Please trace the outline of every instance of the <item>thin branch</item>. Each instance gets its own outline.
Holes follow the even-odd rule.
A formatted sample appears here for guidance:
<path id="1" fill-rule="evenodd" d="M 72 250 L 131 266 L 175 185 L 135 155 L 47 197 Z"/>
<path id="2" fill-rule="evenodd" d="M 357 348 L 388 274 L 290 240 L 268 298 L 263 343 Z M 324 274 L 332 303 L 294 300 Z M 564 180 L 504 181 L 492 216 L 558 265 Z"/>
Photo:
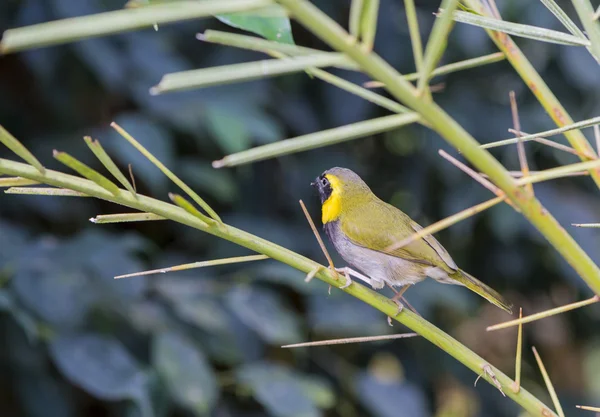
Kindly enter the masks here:
<path id="1" fill-rule="evenodd" d="M 129 222 L 154 221 L 165 220 L 167 219 L 152 213 L 119 213 L 121 214 L 99 215 L 88 220 L 91 222 L 97 224 L 107 224 Z"/>
<path id="2" fill-rule="evenodd" d="M 112 193 L 116 195 L 119 191 L 119 187 L 103 175 L 89 167 L 67 153 L 54 150 L 53 153 L 53 157 L 82 176 L 94 182 Z"/>
<path id="3" fill-rule="evenodd" d="M 119 169 L 110 156 L 106 152 L 98 140 L 93 140 L 90 136 L 85 136 L 84 139 L 89 148 L 104 166 L 113 176 L 120 183 L 135 196 L 136 192 L 134 188 Z"/>
<path id="4" fill-rule="evenodd" d="M 600 301 L 600 296 L 595 296 L 583 301 L 573 303 L 559 307 L 551 309 L 545 311 L 521 318 L 505 322 L 495 325 L 487 327 L 486 331 L 493 331 L 502 329 L 531 322 L 556 315 L 592 304 L 596 303 Z"/>
<path id="5" fill-rule="evenodd" d="M 522 323 L 519 323 L 517 338 L 517 343 L 515 365 L 515 381 L 513 385 L 513 392 L 518 393 L 520 390 L 521 373 L 522 355 Z M 519 319 L 522 319 L 522 308 L 520 308 L 519 315 Z"/>
<path id="6" fill-rule="evenodd" d="M 330 269 L 335 270 L 335 267 L 332 259 L 328 252 L 326 247 L 318 232 L 318 231 L 307 209 L 302 200 L 299 200 L 299 203 L 308 222 L 317 240 L 322 251 L 328 262 Z"/>
<path id="7" fill-rule="evenodd" d="M 358 41 L 360 37 L 361 21 L 362 12 L 364 3 L 364 0 L 352 0 L 350 9 L 349 22 L 349 33 Z"/>
<path id="8" fill-rule="evenodd" d="M 43 174 L 45 170 L 44 166 L 40 163 L 38 159 L 34 157 L 28 149 L 24 145 L 5 129 L 0 124 L 0 143 L 2 143 L 13 152 L 31 165 L 35 167 Z M 1 43 L 0 45 L 0 53 L 1 51 Z"/>
<path id="9" fill-rule="evenodd" d="M 600 156 L 600 127 L 597 123 L 593 128 L 596 146 L 598 156 L 599 154 Z"/>
<path id="10" fill-rule="evenodd" d="M 578 156 L 583 159 L 596 159 L 595 155 L 586 154 L 582 152 L 578 151 L 571 147 L 544 138 L 534 137 L 533 141 L 562 151 L 568 153 Z M 528 134 L 525 132 L 518 132 L 513 129 L 508 129 L 511 133 L 524 135 Z M 521 143 L 523 142 L 521 139 Z"/>
<path id="11" fill-rule="evenodd" d="M 492 183 L 480 174 L 461 162 L 456 159 L 443 150 L 439 150 L 438 152 L 441 156 L 466 173 L 478 182 L 497 196 L 504 198 L 507 203 L 516 210 L 520 210 L 508 199 L 506 199 L 505 193 Z"/>
<path id="12" fill-rule="evenodd" d="M 581 410 L 594 411 L 600 413 L 600 407 L 596 407 L 586 406 L 576 405 L 576 408 L 583 409 Z M 599 10 L 600 12 L 600 7 Z"/>
<path id="13" fill-rule="evenodd" d="M 409 32 L 415 65 L 416 72 L 418 73 L 422 70 L 423 62 L 423 51 L 419 25 L 414 0 L 404 0 L 405 9 L 406 13 Z"/>
<path id="14" fill-rule="evenodd" d="M 571 225 L 573 226 L 583 228 L 600 228 L 600 223 L 585 223 L 577 224 L 575 223 Z"/>
<path id="15" fill-rule="evenodd" d="M 575 131 L 579 129 L 597 125 L 600 124 L 600 116 L 574 123 L 558 128 L 527 135 L 520 138 L 520 140 L 524 142 L 536 139 L 537 138 L 542 138 L 552 136 L 563 133 Z M 519 138 L 511 138 L 503 140 L 480 145 L 481 149 L 487 149 L 507 145 L 518 143 Z M 584 148 L 573 147 L 587 156 L 591 153 Z"/>
<path id="16" fill-rule="evenodd" d="M 520 178 L 515 182 L 520 186 L 529 183 L 536 183 L 553 179 L 569 176 L 580 171 L 600 168 L 600 159 L 595 159 L 595 160 L 567 165 L 545 170 L 539 171 L 526 178 Z"/>
<path id="17" fill-rule="evenodd" d="M 199 205 L 208 213 L 211 218 L 221 223 L 220 217 L 217 214 L 201 197 L 182 181 L 154 156 L 132 136 L 116 123 L 112 122 L 110 126 L 114 128 L 117 132 L 131 144 L 161 171 L 166 176 L 174 183 L 178 186 Z"/>
<path id="18" fill-rule="evenodd" d="M 473 58 L 441 66 L 432 71 L 430 78 L 431 80 L 435 77 L 459 71 L 493 63 L 499 62 L 505 59 L 503 52 L 497 52 L 491 54 L 475 58 Z M 384 87 L 383 83 L 379 81 L 368 81 L 363 84 L 365 88 L 373 88 Z M 418 80 L 420 76 L 420 72 L 403 75 L 403 78 L 408 81 L 413 81 Z"/>
<path id="19" fill-rule="evenodd" d="M 73 190 L 60 188 L 44 187 L 36 188 L 38 187 L 12 187 L 5 191 L 6 194 L 34 195 L 49 196 L 55 196 L 78 197 L 88 197 L 88 195 Z"/>
<path id="20" fill-rule="evenodd" d="M 131 182 L 132 185 L 134 190 L 134 194 L 137 193 L 137 189 L 136 184 L 135 177 L 133 173 L 133 170 L 131 162 L 129 165 L 128 163 L 128 170 Z"/>
<path id="21" fill-rule="evenodd" d="M 521 170 L 523 174 L 522 178 L 526 179 L 529 174 L 529 169 L 526 155 L 524 146 L 522 141 L 520 137 L 520 133 L 521 129 L 518 110 L 516 99 L 514 91 L 510 91 L 509 95 L 514 129 L 517 133 L 517 139 L 518 137 L 517 146 L 518 154 Z M 533 193 L 533 187 L 530 182 L 526 187 L 529 193 Z"/>
<path id="22" fill-rule="evenodd" d="M 418 92 L 416 94 L 420 96 L 426 93 L 426 88 L 434 70 L 442 56 L 447 44 L 447 40 L 450 32 L 454 25 L 453 14 L 459 4 L 459 0 L 442 0 L 440 8 L 441 10 L 435 22 L 428 40 L 423 60 L 423 64 L 417 86 Z"/>
<path id="23" fill-rule="evenodd" d="M 7 53 L 30 49 L 42 46 L 53 45 L 106 35 L 141 29 L 149 28 L 158 23 L 163 24 L 212 16 L 216 14 L 241 12 L 271 5 L 271 0 L 214 0 L 201 2 L 191 1 L 177 1 L 151 5 L 133 9 L 119 10 L 59 20 L 18 28 L 6 30 L 3 35 L 0 45 L 0 53 Z"/>
<path id="24" fill-rule="evenodd" d="M 408 338 L 419 336 L 417 333 L 407 333 L 403 334 L 397 334 L 377 336 L 358 337 L 337 339 L 333 339 L 311 342 L 306 342 L 302 343 L 292 344 L 281 346 L 281 348 L 297 348 L 301 347 L 324 346 L 343 344 L 359 343 L 386 340 L 390 340 Z"/>
<path id="25" fill-rule="evenodd" d="M 192 269 L 213 266 L 229 264 L 240 263 L 262 260 L 269 259 L 269 257 L 261 254 L 262 255 L 252 255 L 248 256 L 234 257 L 205 261 L 183 264 L 166 268 L 145 271 L 128 274 L 125 275 L 115 276 L 114 279 L 118 279 L 157 274 L 163 274 L 168 272 L 172 272 Z"/>
<path id="26" fill-rule="evenodd" d="M 361 41 L 361 45 L 364 51 L 369 52 L 373 49 L 376 34 L 378 18 L 379 6 L 380 0 L 365 0 L 361 16 L 360 27 Z"/>
<path id="27" fill-rule="evenodd" d="M 35 185 L 40 184 L 39 182 L 30 180 L 25 178 L 15 177 L 9 177 L 5 178 L 0 178 L 0 188 L 5 187 L 17 187 L 22 186 Z"/>
<path id="28" fill-rule="evenodd" d="M 411 113 L 401 114 L 381 117 L 308 134 L 261 146 L 225 156 L 222 160 L 213 161 L 212 166 L 216 168 L 231 167 L 281 156 L 335 144 L 396 129 L 409 124 L 423 121 L 419 114 Z"/>
<path id="29" fill-rule="evenodd" d="M 560 417 L 564 417 L 564 413 L 559 401 L 558 397 L 551 381 L 544 365 L 535 347 L 531 347 L 535 356 L 536 360 L 544 379 L 546 386 L 551 397 L 554 405 L 557 412 Z"/>
<path id="30" fill-rule="evenodd" d="M 451 216 L 445 218 L 431 225 L 424 228 L 405 239 L 399 242 L 397 242 L 387 247 L 384 251 L 389 252 L 405 246 L 428 235 L 433 235 L 433 234 L 451 226 L 456 223 L 470 217 L 495 205 L 502 202 L 505 198 L 504 196 L 500 197 L 496 197 L 461 211 Z"/>
<path id="31" fill-rule="evenodd" d="M 178 206 L 182 208 L 189 213 L 196 217 L 203 222 L 208 225 L 210 221 L 210 219 L 202 213 L 191 203 L 179 194 L 169 193 L 168 195 L 170 200 Z"/>

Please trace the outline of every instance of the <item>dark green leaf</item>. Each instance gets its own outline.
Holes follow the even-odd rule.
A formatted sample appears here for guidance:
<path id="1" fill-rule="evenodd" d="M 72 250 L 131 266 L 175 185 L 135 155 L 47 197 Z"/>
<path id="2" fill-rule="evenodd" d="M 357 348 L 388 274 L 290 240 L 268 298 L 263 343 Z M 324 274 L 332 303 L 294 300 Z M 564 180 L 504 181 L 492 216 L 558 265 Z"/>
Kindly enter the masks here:
<path id="1" fill-rule="evenodd" d="M 301 341 L 301 334 L 300 327 L 297 316 L 286 306 L 284 301 L 278 293 L 264 289 L 238 286 L 232 289 L 227 295 L 227 303 L 240 320 L 255 331 L 266 341 L 273 344 L 278 344 L 295 343 Z"/>
<path id="2" fill-rule="evenodd" d="M 430 415 L 426 405 L 426 399 L 424 393 L 416 387 L 407 383 L 402 383 L 397 380 L 389 379 L 384 376 L 379 376 L 362 372 L 358 377 L 356 384 L 356 391 L 363 405 L 374 415 L 380 417 L 425 417 Z"/>
<path id="3" fill-rule="evenodd" d="M 96 397 L 105 400 L 137 399 L 141 394 L 145 392 L 146 376 L 133 358 L 118 340 L 94 334 L 81 334 L 72 336 L 64 336 L 57 339 L 50 345 L 50 353 L 56 365 L 62 373 L 70 382 Z"/>
<path id="4" fill-rule="evenodd" d="M 240 13 L 218 15 L 217 18 L 228 25 L 255 33 L 267 39 L 281 43 L 294 44 L 289 19 L 281 6 L 276 5 L 256 11 Z"/>
<path id="5" fill-rule="evenodd" d="M 250 134 L 242 121 L 224 109 L 213 107 L 207 107 L 205 113 L 207 120 L 207 127 L 219 145 L 225 153 L 235 153 L 249 148 L 251 144 Z"/>
<path id="6" fill-rule="evenodd" d="M 241 366 L 236 373 L 240 383 L 249 387 L 255 399 L 263 405 L 271 415 L 278 417 L 313 417 L 322 416 L 321 412 L 307 392 L 302 377 L 289 369 L 278 365 L 266 362 L 260 362 Z"/>
<path id="7" fill-rule="evenodd" d="M 77 326 L 85 321 L 87 312 L 96 298 L 96 294 L 90 293 L 89 288 L 90 279 L 83 266 L 84 259 L 66 257 L 62 250 L 62 246 L 59 241 L 47 239 L 33 245 L 23 251 L 23 257 L 19 261 L 18 270 L 12 281 L 14 291 L 24 305 L 42 319 L 54 325 L 71 327 Z"/>
<path id="8" fill-rule="evenodd" d="M 181 406 L 193 412 L 197 415 L 205 415 L 214 407 L 219 395 L 215 377 L 212 370 L 201 351 L 190 341 L 181 335 L 170 332 L 164 332 L 154 338 L 152 350 L 152 361 L 155 368 L 176 402 Z"/>

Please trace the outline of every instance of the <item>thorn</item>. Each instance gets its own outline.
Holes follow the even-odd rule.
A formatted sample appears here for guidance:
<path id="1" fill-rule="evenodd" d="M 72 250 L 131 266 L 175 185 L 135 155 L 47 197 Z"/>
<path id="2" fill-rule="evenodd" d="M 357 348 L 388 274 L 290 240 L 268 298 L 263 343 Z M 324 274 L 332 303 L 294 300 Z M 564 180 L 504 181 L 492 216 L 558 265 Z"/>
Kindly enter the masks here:
<path id="1" fill-rule="evenodd" d="M 205 41 L 206 39 L 206 37 L 204 33 L 197 33 L 196 35 L 196 39 L 201 41 Z"/>
<path id="2" fill-rule="evenodd" d="M 224 167 L 225 165 L 224 159 L 220 159 L 222 160 L 217 160 L 212 162 L 212 167 L 217 169 L 220 168 Z"/>

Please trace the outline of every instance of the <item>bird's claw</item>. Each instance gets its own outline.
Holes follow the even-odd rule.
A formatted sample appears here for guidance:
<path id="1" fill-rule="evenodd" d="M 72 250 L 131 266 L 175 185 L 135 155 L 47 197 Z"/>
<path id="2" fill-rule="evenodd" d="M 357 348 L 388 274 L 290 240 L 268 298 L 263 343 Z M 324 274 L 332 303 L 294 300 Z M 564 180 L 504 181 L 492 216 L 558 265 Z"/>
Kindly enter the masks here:
<path id="1" fill-rule="evenodd" d="M 398 307 L 396 312 L 394 315 L 394 317 L 398 316 L 402 311 L 404 309 L 404 305 L 399 301 L 395 299 L 392 299 L 392 300 Z M 387 318 L 388 325 L 392 327 L 393 326 L 392 322 L 392 318 L 393 317 L 389 316 Z"/>
<path id="2" fill-rule="evenodd" d="M 340 287 L 340 289 L 344 289 L 350 286 L 352 283 L 353 282 L 349 275 L 348 268 L 346 267 L 342 268 L 335 268 L 335 271 L 339 273 L 343 274 L 346 280 L 345 284 Z"/>

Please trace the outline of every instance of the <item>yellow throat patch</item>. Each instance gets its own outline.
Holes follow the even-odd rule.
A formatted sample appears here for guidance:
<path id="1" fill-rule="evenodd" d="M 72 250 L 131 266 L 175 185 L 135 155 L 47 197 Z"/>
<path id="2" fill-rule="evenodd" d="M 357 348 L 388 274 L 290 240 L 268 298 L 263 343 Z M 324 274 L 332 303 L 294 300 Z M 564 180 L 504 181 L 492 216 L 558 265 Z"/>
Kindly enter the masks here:
<path id="1" fill-rule="evenodd" d="M 339 217 L 341 210 L 341 195 L 340 190 L 341 186 L 340 181 L 336 176 L 330 174 L 326 174 L 326 178 L 328 179 L 332 189 L 332 192 L 328 199 L 323 203 L 322 208 L 322 224 L 327 224 L 328 222 L 335 221 Z"/>

